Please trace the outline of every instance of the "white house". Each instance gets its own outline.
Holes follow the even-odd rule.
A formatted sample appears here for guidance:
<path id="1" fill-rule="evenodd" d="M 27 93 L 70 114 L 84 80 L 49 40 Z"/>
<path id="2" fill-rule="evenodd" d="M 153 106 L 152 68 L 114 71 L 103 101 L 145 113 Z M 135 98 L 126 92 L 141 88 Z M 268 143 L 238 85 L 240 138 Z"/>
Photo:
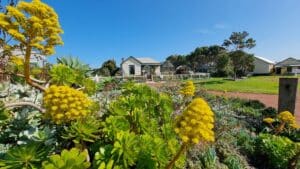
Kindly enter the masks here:
<path id="1" fill-rule="evenodd" d="M 272 61 L 262 57 L 256 56 L 254 56 L 254 69 L 252 73 L 255 74 L 270 74 L 274 68 L 275 63 Z"/>
<path id="2" fill-rule="evenodd" d="M 123 77 L 134 76 L 146 76 L 155 75 L 159 75 L 161 74 L 160 67 L 161 63 L 150 58 L 136 58 L 131 56 L 124 60 L 123 60 L 121 64 L 122 72 Z"/>

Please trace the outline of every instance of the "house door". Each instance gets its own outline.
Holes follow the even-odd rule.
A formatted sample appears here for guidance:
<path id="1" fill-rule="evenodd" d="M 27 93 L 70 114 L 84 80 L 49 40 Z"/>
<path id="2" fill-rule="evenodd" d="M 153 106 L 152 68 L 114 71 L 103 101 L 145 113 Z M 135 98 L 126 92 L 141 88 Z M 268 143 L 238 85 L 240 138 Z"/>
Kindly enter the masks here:
<path id="1" fill-rule="evenodd" d="M 129 74 L 131 75 L 135 75 L 135 66 L 133 65 L 129 65 Z"/>
<path id="2" fill-rule="evenodd" d="M 276 74 L 281 74 L 281 69 L 282 68 L 278 67 L 276 69 Z"/>

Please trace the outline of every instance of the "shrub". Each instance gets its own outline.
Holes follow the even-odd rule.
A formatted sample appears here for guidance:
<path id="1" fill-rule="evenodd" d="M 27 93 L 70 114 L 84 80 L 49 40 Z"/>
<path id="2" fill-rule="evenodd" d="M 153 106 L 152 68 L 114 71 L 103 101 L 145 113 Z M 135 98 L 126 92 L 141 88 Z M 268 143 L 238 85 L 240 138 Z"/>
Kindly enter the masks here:
<path id="1" fill-rule="evenodd" d="M 48 161 L 45 161 L 42 163 L 43 169 L 85 169 L 89 168 L 90 164 L 90 163 L 86 161 L 87 157 L 87 153 L 86 151 L 82 152 L 79 151 L 81 150 L 74 148 L 73 147 L 70 151 L 66 150 L 61 151 L 61 155 L 52 155 L 50 156 Z"/>
<path id="2" fill-rule="evenodd" d="M 248 101 L 244 104 L 244 105 L 248 107 L 251 107 L 255 109 L 264 109 L 265 108 L 265 104 L 264 104 L 258 100 L 250 100 Z"/>
<path id="3" fill-rule="evenodd" d="M 291 160 L 296 154 L 296 152 L 300 150 L 300 147 L 289 139 L 285 137 L 267 134 L 260 134 L 256 142 L 257 146 L 258 159 L 264 163 L 259 165 L 262 165 L 271 167 L 275 169 L 279 169 L 288 168 L 289 160 Z M 259 159 L 261 157 L 266 157 L 265 158 Z"/>

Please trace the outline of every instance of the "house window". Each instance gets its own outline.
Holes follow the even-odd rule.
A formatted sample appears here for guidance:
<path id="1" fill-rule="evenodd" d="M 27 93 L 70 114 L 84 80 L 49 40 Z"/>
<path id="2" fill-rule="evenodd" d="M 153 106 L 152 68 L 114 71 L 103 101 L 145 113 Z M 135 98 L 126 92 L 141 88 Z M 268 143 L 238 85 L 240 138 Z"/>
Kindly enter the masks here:
<path id="1" fill-rule="evenodd" d="M 135 66 L 133 65 L 129 65 L 129 74 L 131 75 L 135 75 Z"/>
<path id="2" fill-rule="evenodd" d="M 287 68 L 287 72 L 290 73 L 292 72 L 292 67 L 290 66 L 288 67 Z"/>

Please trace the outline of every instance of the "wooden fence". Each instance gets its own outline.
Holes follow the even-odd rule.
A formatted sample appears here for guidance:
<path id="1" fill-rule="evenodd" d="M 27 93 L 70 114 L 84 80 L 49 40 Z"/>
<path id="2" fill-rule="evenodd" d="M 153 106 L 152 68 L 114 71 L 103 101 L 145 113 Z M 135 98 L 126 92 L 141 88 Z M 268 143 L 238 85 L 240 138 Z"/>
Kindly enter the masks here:
<path id="1" fill-rule="evenodd" d="M 208 73 L 197 73 L 193 74 L 185 74 L 167 75 L 163 75 L 157 76 L 159 75 L 154 75 L 150 78 L 148 78 L 145 76 L 127 76 L 129 77 L 118 76 L 110 77 L 117 80 L 132 80 L 136 82 L 140 82 L 153 81 L 157 82 L 164 81 L 174 81 L 192 79 L 201 79 L 210 78 L 210 74 Z M 108 78 L 109 77 L 93 77 L 93 80 L 98 81 L 102 81 Z"/>

